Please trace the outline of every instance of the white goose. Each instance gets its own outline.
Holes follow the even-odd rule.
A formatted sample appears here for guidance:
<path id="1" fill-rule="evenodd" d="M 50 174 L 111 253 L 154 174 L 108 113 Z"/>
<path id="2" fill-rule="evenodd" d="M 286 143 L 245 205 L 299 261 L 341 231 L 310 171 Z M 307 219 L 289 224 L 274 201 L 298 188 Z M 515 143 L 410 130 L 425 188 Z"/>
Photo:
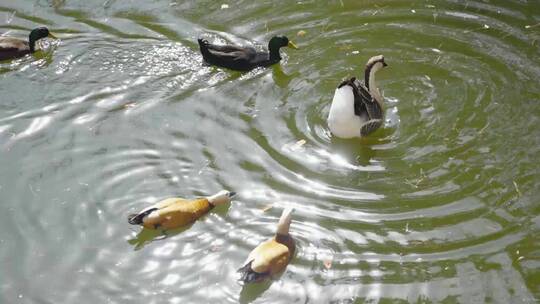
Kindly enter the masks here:
<path id="1" fill-rule="evenodd" d="M 354 77 L 344 81 L 339 85 L 335 92 L 329 114 L 328 119 L 328 125 L 333 135 L 342 138 L 350 138 L 366 136 L 382 126 L 384 113 L 382 105 L 384 99 L 376 86 L 375 79 L 375 73 L 386 65 L 383 54 L 369 58 L 365 68 L 365 80 L 363 84 Z"/>

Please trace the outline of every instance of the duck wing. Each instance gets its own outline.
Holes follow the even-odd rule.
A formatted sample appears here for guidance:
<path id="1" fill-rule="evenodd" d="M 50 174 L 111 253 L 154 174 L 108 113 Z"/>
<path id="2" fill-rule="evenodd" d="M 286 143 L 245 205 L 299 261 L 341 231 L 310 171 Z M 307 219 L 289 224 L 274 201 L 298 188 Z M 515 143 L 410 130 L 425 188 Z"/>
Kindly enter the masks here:
<path id="1" fill-rule="evenodd" d="M 128 217 L 128 222 L 133 225 L 139 225 L 143 224 L 143 219 L 151 214 L 155 211 L 166 208 L 172 205 L 177 204 L 181 204 L 188 201 L 182 198 L 167 198 L 155 204 L 143 209 L 139 213 L 135 214 L 130 214 Z"/>
<path id="2" fill-rule="evenodd" d="M 29 46 L 28 42 L 22 40 L 17 38 L 9 37 L 0 37 L 0 50 L 29 50 Z"/>
<path id="3" fill-rule="evenodd" d="M 233 45 L 224 45 L 210 44 L 209 42 L 207 46 L 210 51 L 222 52 L 223 53 L 240 52 L 244 52 L 249 49 L 252 49 L 248 47 L 244 47 Z"/>
<path id="4" fill-rule="evenodd" d="M 237 271 L 243 274 L 242 275 L 241 280 L 247 282 L 255 282 L 282 271 L 284 270 L 291 258 L 292 253 L 288 246 L 278 242 L 273 238 L 262 243 L 254 249 L 252 250 L 243 266 Z"/>
<path id="5" fill-rule="evenodd" d="M 247 61 L 251 58 L 253 57 L 248 52 L 242 51 L 237 51 L 225 52 L 213 50 L 209 50 L 209 54 L 214 57 L 224 61 L 227 62 L 232 62 Z"/>
<path id="6" fill-rule="evenodd" d="M 29 43 L 20 39 L 9 37 L 0 37 L 0 60 L 10 59 L 23 56 L 31 52 L 28 44 Z"/>
<path id="7" fill-rule="evenodd" d="M 174 229 L 189 224 L 193 222 L 213 208 L 213 206 L 204 198 L 192 200 L 188 200 L 175 198 L 173 202 L 167 201 L 168 202 L 163 201 L 160 203 L 169 204 L 165 207 L 160 209 L 156 209 L 144 219 L 144 227 L 161 227 L 165 229 Z"/>

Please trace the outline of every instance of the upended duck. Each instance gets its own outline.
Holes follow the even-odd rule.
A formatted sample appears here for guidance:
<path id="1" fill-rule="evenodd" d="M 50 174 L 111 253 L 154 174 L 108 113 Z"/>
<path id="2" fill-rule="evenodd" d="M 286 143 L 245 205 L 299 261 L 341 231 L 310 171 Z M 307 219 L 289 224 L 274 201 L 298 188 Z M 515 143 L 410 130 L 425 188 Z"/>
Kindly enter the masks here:
<path id="1" fill-rule="evenodd" d="M 295 49 L 299 48 L 285 36 L 276 36 L 271 38 L 268 44 L 268 48 L 269 52 L 258 51 L 251 47 L 244 47 L 232 45 L 221 45 L 211 44 L 206 40 L 202 39 L 198 39 L 200 50 L 201 53 L 205 62 L 209 64 L 240 71 L 248 71 L 258 67 L 266 67 L 277 63 L 282 59 L 280 55 L 280 47 L 289 47 Z"/>
<path id="2" fill-rule="evenodd" d="M 346 138 L 363 137 L 377 130 L 383 123 L 384 112 L 383 107 L 383 98 L 378 89 L 375 82 L 375 73 L 387 65 L 382 54 L 369 59 L 366 65 L 365 70 L 364 83 L 362 83 L 354 77 L 342 82 L 335 91 L 328 118 L 328 126 L 333 135 L 342 138 Z"/>
<path id="3" fill-rule="evenodd" d="M 262 243 L 252 250 L 242 267 L 238 271 L 241 275 L 240 281 L 247 283 L 252 283 L 259 282 L 283 271 L 290 261 L 293 256 L 295 249 L 295 244 L 294 239 L 290 236 L 289 231 L 290 225 L 292 220 L 291 216 L 294 209 L 288 208 L 283 211 L 279 220 L 275 236 L 269 240 Z"/>
<path id="4" fill-rule="evenodd" d="M 40 39 L 47 37 L 56 38 L 46 27 L 40 27 L 35 29 L 30 32 L 28 42 L 21 39 L 10 37 L 0 37 L 0 60 L 12 59 L 22 57 L 28 54 L 36 52 L 35 46 L 36 42 Z"/>
<path id="5" fill-rule="evenodd" d="M 160 229 L 165 230 L 179 228 L 190 224 L 194 222 L 216 206 L 219 205 L 229 203 L 231 199 L 237 193 L 223 190 L 209 197 L 188 200 L 181 198 L 171 198 L 165 199 L 151 206 L 144 209 L 136 214 L 128 215 L 128 222 L 133 225 L 141 225 L 149 229 Z"/>

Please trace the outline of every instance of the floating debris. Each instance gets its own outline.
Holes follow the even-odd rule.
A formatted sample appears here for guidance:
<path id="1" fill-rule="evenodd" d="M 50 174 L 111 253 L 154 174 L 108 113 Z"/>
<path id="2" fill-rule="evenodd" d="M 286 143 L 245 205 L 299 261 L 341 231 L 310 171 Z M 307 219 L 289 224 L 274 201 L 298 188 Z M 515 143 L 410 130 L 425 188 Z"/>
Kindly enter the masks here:
<path id="1" fill-rule="evenodd" d="M 517 181 L 513 181 L 513 184 L 518 195 L 519 198 L 520 196 L 521 198 L 522 194 L 519 188 L 518 187 L 517 183 L 515 182 Z"/>
<path id="2" fill-rule="evenodd" d="M 211 252 L 217 252 L 222 250 L 223 248 L 223 246 L 219 245 L 213 245 L 210 249 Z"/>
<path id="3" fill-rule="evenodd" d="M 299 148 L 303 148 L 301 147 L 306 144 L 306 140 L 304 139 L 302 139 L 298 141 L 293 145 L 292 145 L 291 149 L 296 150 L 301 149 Z"/>
<path id="4" fill-rule="evenodd" d="M 300 37 L 302 37 L 306 35 L 307 33 L 306 31 L 302 30 L 301 30 L 297 32 L 297 36 Z"/>
<path id="5" fill-rule="evenodd" d="M 330 269 L 332 266 L 332 262 L 333 262 L 331 258 L 329 259 L 327 259 L 323 260 L 323 264 L 326 269 Z"/>
<path id="6" fill-rule="evenodd" d="M 261 209 L 262 212 L 266 212 L 273 208 L 273 204 L 270 204 Z"/>
<path id="7" fill-rule="evenodd" d="M 221 7 L 221 9 L 228 9 L 229 7 L 229 5 L 227 4 L 222 4 Z"/>

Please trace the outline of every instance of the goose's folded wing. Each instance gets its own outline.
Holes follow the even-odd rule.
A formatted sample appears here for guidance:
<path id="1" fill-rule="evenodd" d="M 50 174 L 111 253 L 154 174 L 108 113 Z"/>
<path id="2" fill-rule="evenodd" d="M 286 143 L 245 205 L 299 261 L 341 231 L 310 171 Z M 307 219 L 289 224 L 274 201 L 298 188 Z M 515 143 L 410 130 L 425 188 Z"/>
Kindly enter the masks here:
<path id="1" fill-rule="evenodd" d="M 370 119 L 381 119 L 383 116 L 383 110 L 380 105 L 371 94 L 366 87 L 366 86 L 358 81 L 354 82 L 357 86 L 359 99 L 363 104 L 363 107 L 367 112 Z M 355 104 L 356 106 L 356 101 Z"/>
<path id="2" fill-rule="evenodd" d="M 354 83 L 355 87 L 357 91 L 358 95 L 363 102 L 367 102 L 371 103 L 375 102 L 372 97 L 369 91 L 366 86 L 362 83 L 360 81 L 356 80 Z"/>

